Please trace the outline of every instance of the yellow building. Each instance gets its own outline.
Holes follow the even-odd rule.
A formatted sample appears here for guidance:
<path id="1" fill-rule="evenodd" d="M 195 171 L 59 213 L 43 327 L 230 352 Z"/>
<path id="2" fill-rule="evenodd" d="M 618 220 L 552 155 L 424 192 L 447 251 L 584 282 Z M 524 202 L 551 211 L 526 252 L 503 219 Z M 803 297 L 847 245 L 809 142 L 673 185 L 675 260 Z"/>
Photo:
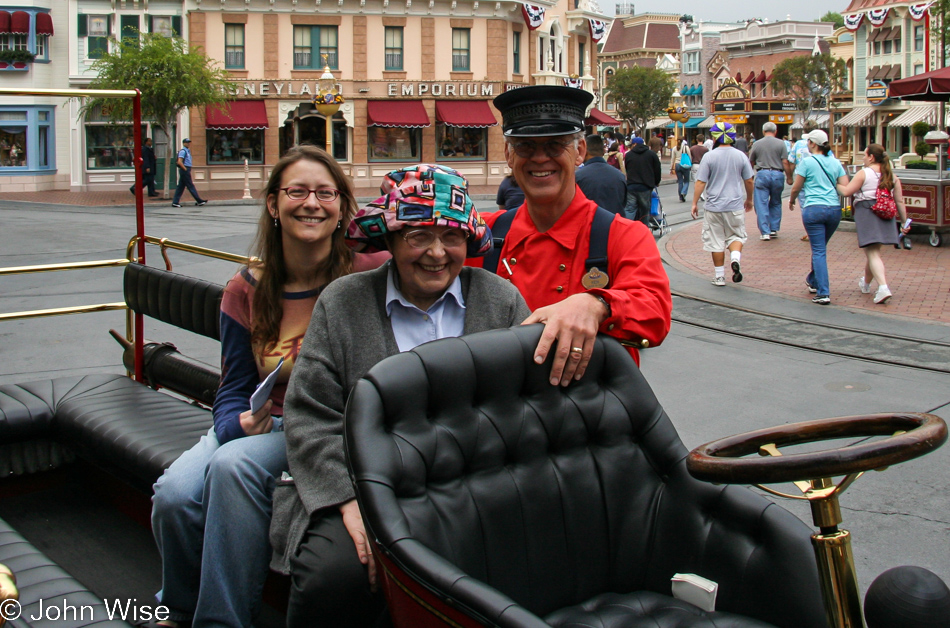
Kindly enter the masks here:
<path id="1" fill-rule="evenodd" d="M 593 0 L 558 0 L 527 8 L 519 2 L 481 2 L 474 0 L 250 0 L 240 4 L 191 0 L 188 4 L 185 36 L 228 71 L 237 86 L 237 97 L 226 107 L 190 111 L 184 126 L 193 143 L 194 177 L 201 188 L 216 189 L 243 188 L 244 159 L 249 163 L 252 187 L 260 187 L 281 154 L 294 144 L 303 141 L 325 146 L 328 120 L 312 104 L 326 65 L 346 101 L 332 118 L 332 152 L 352 176 L 356 187 L 377 188 L 382 175 L 397 167 L 423 162 L 439 162 L 460 170 L 474 184 L 497 184 L 505 174 L 503 136 L 490 101 L 504 90 L 531 84 L 568 84 L 595 92 L 596 45 L 592 33 L 600 34 L 607 19 Z"/>

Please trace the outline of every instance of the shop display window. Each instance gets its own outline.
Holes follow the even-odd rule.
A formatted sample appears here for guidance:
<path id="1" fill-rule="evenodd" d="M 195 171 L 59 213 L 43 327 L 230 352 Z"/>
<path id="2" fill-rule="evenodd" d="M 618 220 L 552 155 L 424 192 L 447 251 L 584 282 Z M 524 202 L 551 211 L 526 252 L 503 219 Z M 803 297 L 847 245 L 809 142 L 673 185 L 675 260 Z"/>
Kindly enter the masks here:
<path id="1" fill-rule="evenodd" d="M 27 131 L 26 127 L 20 127 L 0 126 L 0 167 L 19 167 L 26 166 L 27 162 L 27 143 L 26 139 Z"/>
<path id="2" fill-rule="evenodd" d="M 246 158 L 249 164 L 263 164 L 264 146 L 264 130 L 260 129 L 252 130 L 207 130 L 207 137 L 208 154 L 207 159 L 209 164 L 242 164 Z"/>
<path id="3" fill-rule="evenodd" d="M 487 129 L 481 128 L 463 128 L 440 124 L 436 124 L 437 153 L 439 161 L 458 160 L 486 160 Z"/>
<path id="4" fill-rule="evenodd" d="M 421 129 L 416 128 L 386 127 L 371 126 L 368 130 L 368 139 L 369 153 L 368 157 L 370 161 L 419 161 L 421 157 Z"/>
<path id="5" fill-rule="evenodd" d="M 100 125 L 88 124 L 86 128 L 86 147 L 87 169 L 133 169 L 134 152 L 133 129 L 131 125 Z M 141 126 L 141 138 L 147 137 L 146 125 Z"/>

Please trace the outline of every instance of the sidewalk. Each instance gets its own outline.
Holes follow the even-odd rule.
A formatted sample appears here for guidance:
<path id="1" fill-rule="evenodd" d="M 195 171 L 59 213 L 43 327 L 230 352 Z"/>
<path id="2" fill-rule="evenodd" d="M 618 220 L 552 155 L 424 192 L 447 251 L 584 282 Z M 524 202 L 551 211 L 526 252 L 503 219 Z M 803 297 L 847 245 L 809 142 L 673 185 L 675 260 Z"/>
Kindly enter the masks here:
<path id="1" fill-rule="evenodd" d="M 801 316 L 823 320 L 833 313 L 826 310 L 847 310 L 886 315 L 890 319 L 910 317 L 924 323 L 950 325 L 950 247 L 930 247 L 924 234 L 912 236 L 913 249 L 909 251 L 886 246 L 882 250 L 889 286 L 894 296 L 884 305 L 874 305 L 872 294 L 861 294 L 856 280 L 863 272 L 866 256 L 858 246 L 856 233 L 844 222 L 829 242 L 827 251 L 832 303 L 831 307 L 811 304 L 812 295 L 806 289 L 805 278 L 810 269 L 811 251 L 808 242 L 800 239 L 805 234 L 799 211 L 789 212 L 786 205 L 783 212 L 782 228 L 778 239 L 759 241 L 754 211 L 745 215 L 749 239 L 743 248 L 741 260 L 743 279 L 740 285 L 731 283 L 731 271 L 727 268 L 727 286 L 701 288 L 694 282 L 689 283 L 706 298 L 755 309 L 759 301 L 753 293 L 771 294 L 785 300 L 784 308 L 795 308 Z M 675 269 L 709 283 L 713 275 L 711 254 L 702 250 L 701 236 L 702 220 L 697 220 L 660 242 L 662 257 Z M 806 303 L 809 309 L 799 308 Z"/>
<path id="2" fill-rule="evenodd" d="M 135 201 L 134 196 L 126 189 L 115 191 L 74 192 L 66 190 L 56 190 L 36 192 L 20 192 L 0 193 L 0 202 L 7 201 L 29 202 L 81 206 L 133 206 Z M 199 185 L 199 194 L 208 201 L 232 204 L 255 204 L 260 202 L 259 190 L 251 190 L 252 200 L 243 200 L 243 190 L 204 190 Z M 471 185 L 469 194 L 475 200 L 495 200 L 498 186 L 490 185 Z M 375 188 L 358 188 L 356 192 L 358 201 L 362 203 L 368 202 L 377 198 Z M 171 192 L 168 199 L 145 197 L 145 208 L 171 204 Z M 662 177 L 661 185 L 675 183 L 676 177 L 665 172 Z M 194 205 L 194 200 L 187 192 L 182 199 L 182 206 Z"/>

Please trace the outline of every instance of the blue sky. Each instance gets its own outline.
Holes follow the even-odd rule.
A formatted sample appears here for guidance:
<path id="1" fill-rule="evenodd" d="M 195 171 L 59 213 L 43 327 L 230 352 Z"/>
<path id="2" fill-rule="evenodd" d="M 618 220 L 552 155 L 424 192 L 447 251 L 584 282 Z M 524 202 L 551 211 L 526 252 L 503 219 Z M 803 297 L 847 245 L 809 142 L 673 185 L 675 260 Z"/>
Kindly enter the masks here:
<path id="1" fill-rule="evenodd" d="M 637 13 L 651 12 L 689 14 L 700 20 L 729 22 L 752 18 L 766 18 L 771 22 L 785 19 L 789 14 L 792 20 L 812 21 L 817 19 L 828 11 L 833 10 L 841 13 L 847 8 L 848 2 L 829 2 L 825 0 L 800 0 L 784 3 L 747 0 L 719 0 L 713 4 L 705 0 L 679 0 L 674 3 L 667 3 L 660 0 L 642 0 L 633 3 Z M 610 0 L 599 0 L 601 8 L 608 14 L 613 12 L 614 2 Z"/>

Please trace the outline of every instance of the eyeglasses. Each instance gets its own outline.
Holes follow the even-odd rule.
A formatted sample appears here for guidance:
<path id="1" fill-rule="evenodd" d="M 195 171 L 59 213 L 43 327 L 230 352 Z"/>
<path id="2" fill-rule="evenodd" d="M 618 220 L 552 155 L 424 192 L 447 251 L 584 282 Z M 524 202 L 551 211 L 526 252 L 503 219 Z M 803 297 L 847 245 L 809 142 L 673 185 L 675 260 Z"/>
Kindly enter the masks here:
<path id="1" fill-rule="evenodd" d="M 550 158 L 557 158 L 573 145 L 573 141 L 564 142 L 555 140 L 550 140 L 543 143 L 538 143 L 525 141 L 509 143 L 511 147 L 518 156 L 525 159 L 532 158 L 536 153 L 538 149 L 543 149 L 544 153 Z"/>
<path id="2" fill-rule="evenodd" d="M 400 233 L 402 237 L 412 248 L 419 249 L 424 249 L 428 248 L 437 240 L 441 241 L 442 245 L 447 248 L 457 247 L 465 244 L 467 237 L 465 233 L 459 230 L 449 230 L 442 233 L 441 236 L 432 231 L 423 229 Z"/>
<path id="3" fill-rule="evenodd" d="M 284 191 L 288 198 L 295 201 L 305 201 L 312 193 L 318 201 L 325 202 L 331 202 L 337 199 L 341 194 L 340 190 L 332 188 L 324 188 L 312 190 L 302 187 L 279 188 L 279 190 Z"/>

